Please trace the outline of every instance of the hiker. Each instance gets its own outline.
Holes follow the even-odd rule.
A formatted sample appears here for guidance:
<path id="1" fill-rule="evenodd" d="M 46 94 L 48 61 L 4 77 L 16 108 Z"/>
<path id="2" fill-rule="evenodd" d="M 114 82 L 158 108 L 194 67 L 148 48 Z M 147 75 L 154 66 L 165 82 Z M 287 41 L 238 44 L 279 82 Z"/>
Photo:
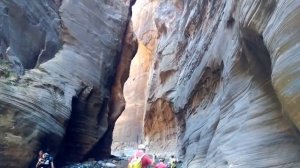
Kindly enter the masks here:
<path id="1" fill-rule="evenodd" d="M 129 160 L 128 168 L 147 168 L 147 166 L 152 166 L 154 164 L 153 161 L 149 155 L 145 153 L 146 148 L 145 145 L 141 144 L 139 146 L 138 144 L 138 149 Z"/>
<path id="2" fill-rule="evenodd" d="M 36 168 L 56 168 L 54 167 L 53 158 L 47 153 L 43 153 L 41 158 L 39 158 L 37 165 L 36 163 Z M 40 153 L 43 151 L 40 151 L 39 154 L 40 156 Z"/>
<path id="3" fill-rule="evenodd" d="M 41 149 L 38 154 L 38 160 L 42 158 L 44 153 L 43 149 L 42 151 Z"/>
<path id="4" fill-rule="evenodd" d="M 164 162 L 164 159 L 159 159 L 159 164 L 158 162 L 155 166 L 155 168 L 167 168 L 167 166 Z"/>
<path id="5" fill-rule="evenodd" d="M 173 156 L 175 155 L 171 155 L 170 159 L 169 157 L 168 168 L 176 168 L 176 165 L 177 161 L 175 157 Z"/>
<path id="6" fill-rule="evenodd" d="M 43 157 L 44 151 L 42 150 L 41 149 L 38 153 L 38 157 L 37 161 L 36 168 L 38 168 L 38 167 L 43 159 Z"/>

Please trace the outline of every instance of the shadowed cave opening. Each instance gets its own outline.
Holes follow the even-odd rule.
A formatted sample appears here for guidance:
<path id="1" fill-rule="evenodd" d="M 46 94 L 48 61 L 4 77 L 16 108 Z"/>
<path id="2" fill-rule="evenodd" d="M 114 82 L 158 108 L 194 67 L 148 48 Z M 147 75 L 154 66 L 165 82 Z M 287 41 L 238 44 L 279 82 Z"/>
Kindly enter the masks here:
<path id="1" fill-rule="evenodd" d="M 243 50 L 242 57 L 245 57 L 244 61 L 241 61 L 247 64 L 254 75 L 257 80 L 260 81 L 260 86 L 268 92 L 274 100 L 273 100 L 277 105 L 281 110 L 281 114 L 283 118 L 288 124 L 294 136 L 299 140 L 300 140 L 300 136 L 299 131 L 295 126 L 289 117 L 285 113 L 279 100 L 272 84 L 272 78 L 271 80 L 272 70 L 272 66 L 271 57 L 265 45 L 264 40 L 262 35 L 255 31 L 249 28 L 244 28 L 241 32 L 241 39 L 243 47 Z"/>
<path id="2" fill-rule="evenodd" d="M 269 92 L 275 100 L 273 101 L 279 106 L 284 119 L 286 120 L 294 136 L 299 140 L 300 140 L 300 135 L 299 131 L 293 123 L 292 121 L 287 114 L 283 110 L 282 106 L 277 96 L 273 86 L 271 77 L 272 73 L 272 66 L 271 57 L 265 45 L 264 40 L 262 35 L 255 31 L 250 29 L 251 28 L 244 28 L 241 32 L 242 42 L 245 56 L 246 56 L 247 61 L 250 65 L 251 70 L 255 75 L 255 77 L 260 78 L 260 81 L 263 81 L 261 85 L 265 89 Z"/>
<path id="3" fill-rule="evenodd" d="M 56 157 L 56 161 L 58 166 L 60 167 L 69 163 L 73 163 L 79 160 L 82 161 L 89 159 L 84 155 L 96 146 L 92 146 L 97 142 L 101 135 L 97 136 L 97 126 L 101 123 L 103 119 L 106 120 L 105 113 L 107 112 L 106 107 L 108 103 L 107 99 L 102 99 L 102 97 L 99 89 L 86 86 L 76 97 L 72 98 L 72 111 L 65 136 L 60 149 Z M 89 156 L 89 158 L 101 158 L 101 149 L 99 152 Z M 81 128 L 89 128 L 85 130 Z M 89 139 L 85 139 L 88 135 Z"/>

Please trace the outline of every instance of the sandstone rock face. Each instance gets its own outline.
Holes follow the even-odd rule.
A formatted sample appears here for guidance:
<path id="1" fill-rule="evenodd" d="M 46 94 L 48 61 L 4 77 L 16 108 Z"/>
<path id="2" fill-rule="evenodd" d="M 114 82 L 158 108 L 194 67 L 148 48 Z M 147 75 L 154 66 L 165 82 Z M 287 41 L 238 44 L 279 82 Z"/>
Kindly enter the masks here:
<path id="1" fill-rule="evenodd" d="M 151 56 L 148 49 L 139 43 L 139 47 L 137 53 L 131 62 L 130 75 L 124 86 L 124 94 L 126 102 L 126 107 L 121 116 L 117 121 L 114 131 L 113 139 L 114 143 L 112 149 L 116 152 L 123 152 L 124 148 L 128 148 L 135 149 L 139 143 L 141 143 L 143 139 L 143 131 L 142 127 L 143 123 L 143 116 L 144 112 L 147 83 L 149 75 L 149 71 L 151 63 Z"/>
<path id="2" fill-rule="evenodd" d="M 130 7 L 136 0 L 52 0 L 31 1 L 19 0 L 1 0 L 0 5 L 0 167 L 29 167 L 39 149 L 44 148 L 54 155 L 59 168 L 62 164 L 93 158 L 109 156 L 113 129 L 116 128 L 114 138 L 116 142 L 115 148 L 134 147 L 143 140 L 153 154 L 164 155 L 175 153 L 184 162 L 183 167 L 197 168 L 202 167 L 300 167 L 300 143 L 299 139 L 300 119 L 298 114 L 300 101 L 299 45 L 300 37 L 300 1 L 296 0 L 218 0 L 145 0 L 136 2 L 132 28 L 128 20 L 131 15 Z M 136 57 L 131 61 L 136 51 L 135 35 L 132 30 L 136 33 L 139 45 Z M 124 82 L 128 77 L 129 63 L 131 63 L 130 76 L 124 88 L 125 96 L 122 95 Z M 124 114 L 115 127 L 115 122 L 125 107 Z"/>
<path id="3" fill-rule="evenodd" d="M 209 167 L 300 167 L 300 141 L 296 138 L 300 127 L 298 114 L 300 101 L 299 96 L 299 81 L 300 77 L 299 68 L 299 49 L 300 33 L 299 28 L 300 2 L 296 0 L 289 1 L 277 0 L 279 1 L 265 0 L 258 1 L 250 0 L 245 1 L 223 0 L 218 1 L 176 0 L 147 0 L 139 3 L 144 4 L 137 15 L 143 16 L 144 12 L 152 15 L 146 18 L 132 21 L 138 23 L 142 29 L 136 30 L 139 43 L 146 45 L 157 38 L 150 52 L 152 53 L 153 65 L 148 83 L 148 93 L 145 97 L 148 103 L 145 107 L 144 122 L 145 140 L 152 152 L 164 154 L 165 150 L 176 153 L 184 162 L 183 166 L 192 168 Z M 158 36 L 147 36 L 141 36 L 139 32 L 151 32 Z M 126 107 L 125 112 L 135 114 L 134 110 Z M 177 148 L 171 143 L 177 140 Z M 129 105 L 133 102 L 128 99 Z M 151 25 L 156 25 L 154 29 Z"/>
<path id="4" fill-rule="evenodd" d="M 31 69 L 48 60 L 54 57 L 54 55 L 61 46 L 59 37 L 60 23 L 59 17 L 57 13 L 58 7 L 51 1 L 45 1 L 44 3 L 34 2 L 35 1 L 30 2 L 14 0 L 5 0 L 0 2 L 0 16 L 1 28 L 0 33 L 1 41 L 0 43 L 1 47 L 0 51 L 1 59 L 7 59 L 13 66 L 13 70 L 17 71 L 20 74 L 24 74 L 24 69 Z"/>
<path id="5" fill-rule="evenodd" d="M 137 40 L 132 28 L 132 23 L 130 23 L 127 28 L 126 35 L 123 41 L 123 45 L 122 52 L 115 79 L 113 86 L 112 85 L 111 99 L 109 103 L 108 124 L 108 128 L 104 135 L 98 143 L 94 146 L 92 151 L 88 155 L 95 158 L 111 157 L 111 149 L 113 138 L 113 134 L 115 123 L 125 108 L 125 104 L 126 104 L 123 93 L 123 86 L 129 75 L 129 71 L 131 62 L 133 58 L 137 51 L 138 45 Z M 98 154 L 101 153 L 101 155 Z"/>
<path id="6" fill-rule="evenodd" d="M 131 63 L 130 73 L 129 77 L 124 86 L 124 94 L 126 102 L 126 106 L 123 112 L 121 117 L 117 120 L 116 125 L 114 131 L 113 140 L 114 142 L 112 148 L 115 154 L 121 154 L 127 151 L 131 151 L 136 148 L 138 144 L 142 142 L 144 138 L 143 135 L 143 117 L 145 109 L 145 104 L 147 92 L 147 87 L 150 69 L 152 65 L 152 60 L 153 50 L 156 39 L 156 27 L 152 22 L 148 22 L 148 24 L 144 24 L 146 20 L 153 20 L 153 13 L 155 9 L 155 5 L 147 6 L 147 10 L 144 10 L 142 7 L 146 1 L 137 1 L 133 7 L 134 12 L 132 16 L 133 24 L 133 30 L 136 34 L 140 42 L 139 43 L 138 51 L 137 52 Z M 141 18 L 140 22 L 138 22 L 137 18 Z M 145 40 L 142 43 L 141 40 Z M 135 12 L 138 10 L 140 12 Z"/>
<path id="7" fill-rule="evenodd" d="M 57 162 L 68 162 L 79 161 L 88 156 L 93 157 L 90 153 L 94 145 L 98 143 L 106 132 L 110 124 L 109 116 L 112 115 L 109 110 L 111 89 L 122 51 L 122 41 L 128 24 L 129 6 L 123 1 L 86 1 L 82 0 L 74 2 L 66 0 L 62 1 L 39 1 L 5 0 L 0 2 L 0 17 L 1 23 L 0 28 L 1 50 L 0 115 L 0 167 L 28 167 L 40 148 L 48 149 L 54 156 L 58 151 Z M 58 8 L 60 4 L 60 15 L 58 17 Z M 101 155 L 101 151 L 93 154 Z"/>

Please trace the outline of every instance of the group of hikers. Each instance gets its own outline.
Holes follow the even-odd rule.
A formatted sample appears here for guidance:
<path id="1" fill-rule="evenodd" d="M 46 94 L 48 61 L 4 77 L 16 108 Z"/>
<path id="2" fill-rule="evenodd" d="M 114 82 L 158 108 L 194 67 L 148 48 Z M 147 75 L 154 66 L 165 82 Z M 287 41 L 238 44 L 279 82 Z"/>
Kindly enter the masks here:
<path id="1" fill-rule="evenodd" d="M 159 168 L 176 168 L 176 165 L 177 161 L 173 154 L 171 156 L 167 164 L 166 162 L 165 164 L 164 159 L 160 158 L 158 163 L 155 163 L 155 157 L 151 157 L 147 154 L 145 153 L 146 149 L 145 145 L 141 144 L 139 146 L 138 144 L 138 149 L 133 155 L 131 158 L 129 158 L 128 168 L 146 168 L 150 167 Z"/>
<path id="2" fill-rule="evenodd" d="M 172 154 L 167 164 L 164 161 L 164 159 L 159 159 L 159 162 L 155 163 L 155 157 L 149 157 L 151 156 L 145 153 L 146 149 L 145 145 L 141 144 L 138 147 L 138 149 L 133 155 L 131 158 L 129 158 L 128 168 L 146 168 L 150 167 L 159 168 L 176 168 L 177 159 Z M 55 168 L 53 160 L 53 157 L 52 157 L 47 153 L 41 150 L 40 149 L 38 156 L 38 161 L 36 165 L 36 168 Z"/>
<path id="3" fill-rule="evenodd" d="M 52 157 L 47 153 L 42 150 L 40 150 L 38 156 L 38 161 L 36 165 L 36 168 L 55 168 L 54 166 L 53 157 Z"/>

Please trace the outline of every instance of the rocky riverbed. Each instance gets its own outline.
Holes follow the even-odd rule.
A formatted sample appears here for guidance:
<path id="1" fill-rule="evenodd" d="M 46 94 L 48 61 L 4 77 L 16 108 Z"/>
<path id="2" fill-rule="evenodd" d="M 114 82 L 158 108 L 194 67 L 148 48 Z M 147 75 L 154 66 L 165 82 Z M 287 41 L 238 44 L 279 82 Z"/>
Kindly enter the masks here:
<path id="1" fill-rule="evenodd" d="M 74 164 L 63 167 L 64 168 L 126 168 L 128 163 L 127 159 L 125 158 L 114 157 L 114 158 L 104 160 L 100 160 L 96 161 L 95 160 L 91 161 L 88 161 L 81 163 Z"/>
<path id="2" fill-rule="evenodd" d="M 62 167 L 65 168 L 127 168 L 128 164 L 128 157 L 115 157 L 113 156 L 112 158 L 108 159 L 95 161 L 95 160 L 88 161 L 81 163 L 74 164 Z M 177 167 L 181 167 L 182 163 L 180 160 L 177 164 Z M 156 160 L 157 162 L 158 158 L 162 158 L 161 157 L 157 157 Z M 165 164 L 167 161 L 167 159 L 165 159 Z M 155 163 L 157 163 L 156 161 Z"/>

